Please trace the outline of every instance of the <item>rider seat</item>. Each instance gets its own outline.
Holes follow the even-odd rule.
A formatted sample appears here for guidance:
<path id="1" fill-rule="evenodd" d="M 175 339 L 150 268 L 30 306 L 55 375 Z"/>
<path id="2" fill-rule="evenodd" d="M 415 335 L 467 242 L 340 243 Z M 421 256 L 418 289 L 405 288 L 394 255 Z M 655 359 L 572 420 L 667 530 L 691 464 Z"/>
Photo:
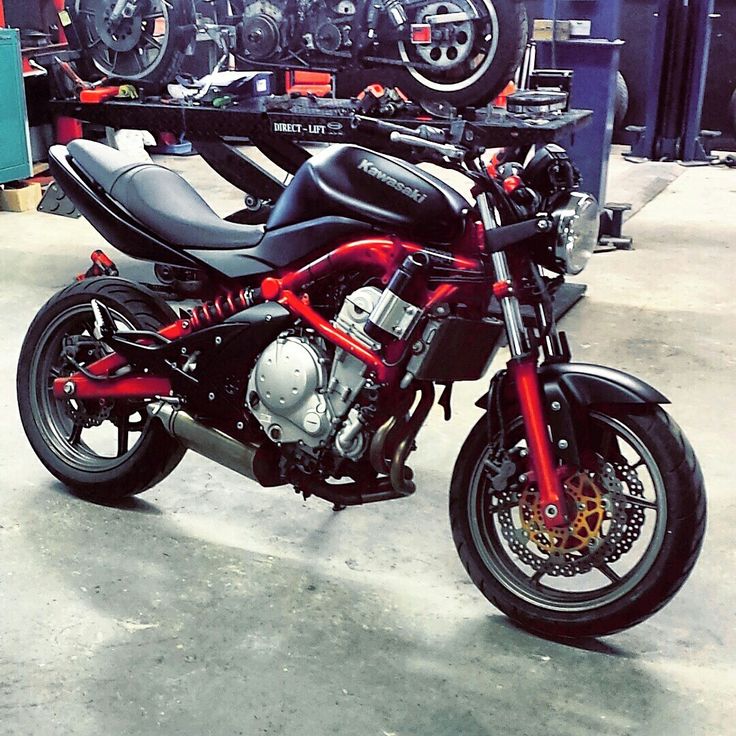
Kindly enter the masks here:
<path id="1" fill-rule="evenodd" d="M 96 142 L 79 139 L 68 143 L 68 152 L 85 174 L 102 187 L 104 191 L 153 233 L 168 243 L 184 248 L 207 250 L 240 249 L 255 246 L 264 239 L 265 226 L 232 223 L 219 217 L 185 179 L 176 173 L 138 155 L 124 152 Z"/>

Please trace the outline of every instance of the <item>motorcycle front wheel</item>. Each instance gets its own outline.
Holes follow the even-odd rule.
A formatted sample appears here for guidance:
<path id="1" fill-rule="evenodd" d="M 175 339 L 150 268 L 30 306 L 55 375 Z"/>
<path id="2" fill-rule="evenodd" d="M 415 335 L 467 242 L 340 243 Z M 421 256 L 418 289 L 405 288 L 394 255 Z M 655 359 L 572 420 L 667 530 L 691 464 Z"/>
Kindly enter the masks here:
<path id="1" fill-rule="evenodd" d="M 523 4 L 517 0 L 429 0 L 421 5 L 413 4 L 409 11 L 411 23 L 427 23 L 430 17 L 463 13 L 477 20 L 442 23 L 435 26 L 443 30 L 435 34 L 430 44 L 412 45 L 402 41 L 398 43 L 399 58 L 404 64 L 399 85 L 412 99 L 429 102 L 443 100 L 457 107 L 489 104 L 511 81 L 520 63 L 527 41 L 527 14 Z"/>
<path id="2" fill-rule="evenodd" d="M 562 530 L 547 530 L 535 488 L 518 476 L 505 483 L 493 482 L 492 448 L 488 440 L 488 420 L 484 417 L 473 429 L 461 451 L 454 470 L 450 496 L 450 515 L 454 540 L 461 559 L 474 583 L 487 599 L 522 627 L 547 637 L 593 637 L 611 634 L 639 623 L 663 607 L 683 585 L 699 554 L 705 530 L 706 504 L 702 474 L 692 448 L 674 421 L 660 407 L 651 407 L 639 413 L 591 411 L 588 418 L 587 447 L 581 448 L 584 464 L 564 481 L 570 526 Z M 519 417 L 510 423 L 504 447 L 519 456 L 524 454 L 523 423 Z"/>

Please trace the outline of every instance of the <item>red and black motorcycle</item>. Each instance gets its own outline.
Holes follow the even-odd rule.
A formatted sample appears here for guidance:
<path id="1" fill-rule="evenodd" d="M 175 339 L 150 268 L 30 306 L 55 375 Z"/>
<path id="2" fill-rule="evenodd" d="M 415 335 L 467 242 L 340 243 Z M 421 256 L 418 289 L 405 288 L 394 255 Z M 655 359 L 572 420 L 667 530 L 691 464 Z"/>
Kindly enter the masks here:
<path id="1" fill-rule="evenodd" d="M 413 164 L 354 145 L 328 147 L 305 162 L 272 210 L 265 226 L 237 224 L 220 219 L 181 177 L 167 169 L 85 140 L 50 149 L 52 174 L 85 216 L 115 247 L 134 257 L 207 272 L 216 297 L 180 315 L 146 288 L 121 278 L 99 277 L 77 282 L 52 297 L 32 322 L 19 358 L 18 397 L 23 426 L 36 453 L 51 473 L 84 498 L 109 503 L 150 488 L 171 472 L 189 448 L 268 486 L 288 485 L 342 507 L 411 496 L 416 488 L 407 461 L 435 398 L 435 384 L 445 387 L 440 402 L 449 418 L 453 383 L 481 378 L 505 337 L 511 358 L 477 404 L 484 412 L 457 457 L 450 492 L 451 529 L 462 561 L 484 596 L 524 627 L 551 636 L 603 635 L 634 625 L 662 607 L 683 584 L 699 553 L 706 521 L 703 479 L 691 446 L 661 407 L 668 400 L 650 385 L 612 368 L 571 362 L 566 336 L 555 328 L 552 299 L 565 274 L 581 272 L 597 241 L 600 208 L 592 197 L 576 190 L 577 174 L 563 149 L 553 145 L 542 148 L 526 166 L 484 167 L 470 127 L 417 131 L 355 117 L 355 124 L 391 139 L 391 146 L 462 172 L 474 181 L 472 205 L 447 185 Z"/>

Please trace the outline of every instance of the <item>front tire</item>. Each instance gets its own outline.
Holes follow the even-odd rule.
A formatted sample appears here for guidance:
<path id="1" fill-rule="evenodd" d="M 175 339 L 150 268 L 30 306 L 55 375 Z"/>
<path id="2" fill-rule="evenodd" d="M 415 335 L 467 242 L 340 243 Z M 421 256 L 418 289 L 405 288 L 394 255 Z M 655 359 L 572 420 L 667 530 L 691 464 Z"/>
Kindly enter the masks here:
<path id="1" fill-rule="evenodd" d="M 119 400 L 106 403 L 56 399 L 51 391 L 52 382 L 60 376 L 73 374 L 77 369 L 68 357 L 82 366 L 104 356 L 104 349 L 92 334 L 93 316 L 90 299 L 96 299 L 107 306 L 119 327 L 154 331 L 177 319 L 169 306 L 146 289 L 123 279 L 102 277 L 75 283 L 56 294 L 42 307 L 30 326 L 20 353 L 17 377 L 17 397 L 23 428 L 35 453 L 48 470 L 78 496 L 100 503 L 114 503 L 127 496 L 140 493 L 164 479 L 177 465 L 185 453 L 184 448 L 166 432 L 160 422 L 149 417 L 143 402 Z"/>
<path id="2" fill-rule="evenodd" d="M 649 407 L 641 413 L 591 412 L 589 416 L 589 446 L 584 450 L 590 466 L 567 489 L 577 491 L 572 508 L 582 509 L 558 539 L 547 532 L 534 512 L 534 488 L 494 490 L 484 467 L 490 451 L 486 417 L 473 428 L 461 451 L 454 470 L 450 496 L 450 515 L 454 540 L 461 559 L 474 583 L 489 601 L 524 628 L 547 637 L 584 637 L 608 635 L 635 625 L 662 608 L 684 584 L 698 556 L 705 531 L 706 505 L 702 474 L 692 448 L 674 421 L 660 407 Z M 511 423 L 507 448 L 523 446 L 523 425 L 519 419 Z M 580 536 L 589 537 L 589 545 L 575 545 Z"/>

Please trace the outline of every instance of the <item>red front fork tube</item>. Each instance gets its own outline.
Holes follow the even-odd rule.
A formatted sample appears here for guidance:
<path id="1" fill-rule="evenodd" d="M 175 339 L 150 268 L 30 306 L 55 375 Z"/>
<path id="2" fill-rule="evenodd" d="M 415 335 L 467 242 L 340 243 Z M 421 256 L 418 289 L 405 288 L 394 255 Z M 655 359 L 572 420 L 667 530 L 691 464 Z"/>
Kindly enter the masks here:
<path id="1" fill-rule="evenodd" d="M 551 529 L 568 525 L 564 493 L 561 482 L 555 469 L 552 447 L 542 402 L 536 362 L 535 358 L 524 358 L 509 362 L 508 370 L 514 381 L 525 427 L 529 454 L 540 497 L 540 502 L 546 526 Z"/>

